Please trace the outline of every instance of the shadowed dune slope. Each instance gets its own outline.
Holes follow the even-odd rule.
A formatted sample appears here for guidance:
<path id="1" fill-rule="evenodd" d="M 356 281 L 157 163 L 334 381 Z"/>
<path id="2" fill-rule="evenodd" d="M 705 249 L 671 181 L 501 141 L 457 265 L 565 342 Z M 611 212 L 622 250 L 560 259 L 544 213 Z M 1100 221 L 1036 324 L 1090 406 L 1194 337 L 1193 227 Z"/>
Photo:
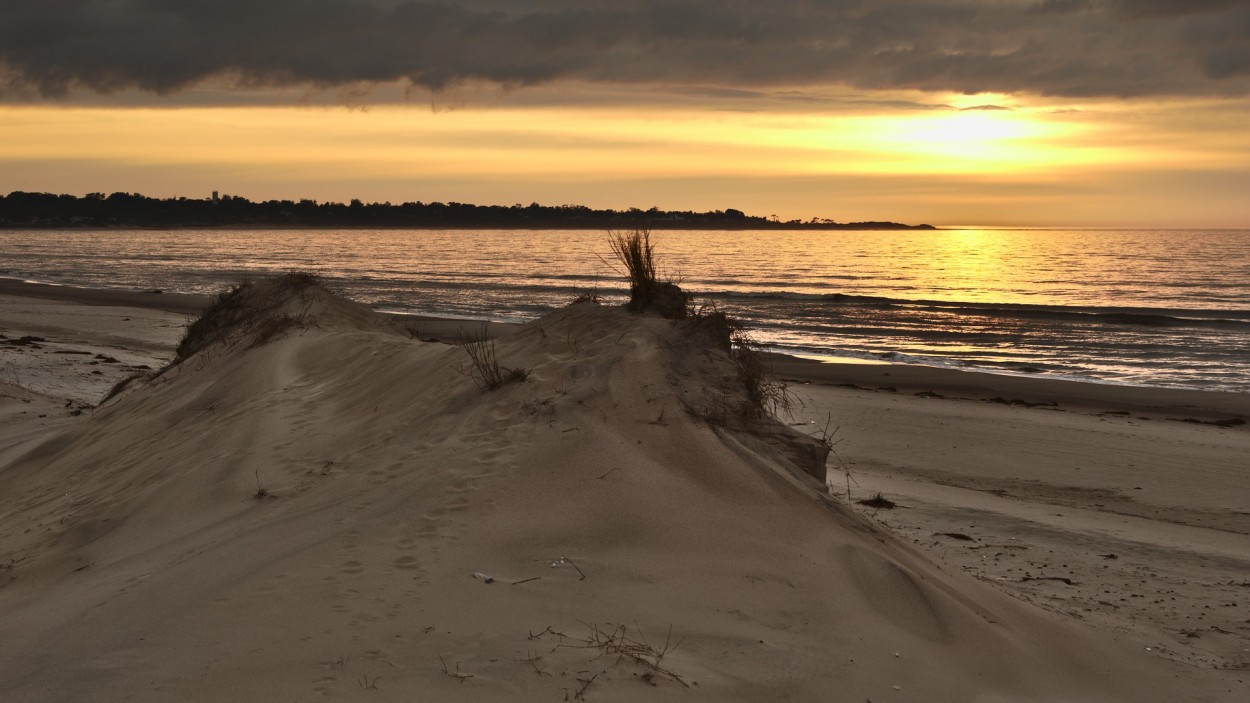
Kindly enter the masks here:
<path id="1" fill-rule="evenodd" d="M 0 469 L 0 691 L 11 701 L 168 700 L 714 700 L 1137 701 L 1220 700 L 1214 692 L 1168 690 L 1173 672 L 1120 642 L 1087 632 L 958 573 L 945 573 L 832 500 L 782 449 L 807 450 L 784 425 L 737 420 L 742 391 L 734 367 L 716 340 L 686 324 L 583 303 L 553 313 L 496 342 L 501 364 L 528 370 L 528 379 L 485 393 L 472 381 L 464 348 L 414 340 L 366 309 L 314 287 L 260 291 L 269 320 L 230 326 L 159 376 L 138 382 L 52 438 L 32 443 Z"/>

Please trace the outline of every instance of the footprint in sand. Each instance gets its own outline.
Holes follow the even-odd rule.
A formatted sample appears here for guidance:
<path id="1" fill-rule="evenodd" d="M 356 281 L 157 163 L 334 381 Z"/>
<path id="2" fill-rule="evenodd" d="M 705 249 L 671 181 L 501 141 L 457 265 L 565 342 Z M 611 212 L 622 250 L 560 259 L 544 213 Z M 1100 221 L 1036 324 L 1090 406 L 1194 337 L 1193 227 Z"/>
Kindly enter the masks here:
<path id="1" fill-rule="evenodd" d="M 439 537 L 442 521 L 436 517 L 430 515 L 422 516 L 423 523 L 416 533 L 418 537 L 429 538 Z"/>
<path id="2" fill-rule="evenodd" d="M 458 480 L 448 485 L 445 490 L 450 493 L 456 494 L 469 492 L 475 490 L 475 489 L 468 480 Z"/>
<path id="3" fill-rule="evenodd" d="M 315 685 L 312 690 L 324 696 L 328 696 L 333 685 L 337 683 L 338 681 L 337 677 L 330 676 L 326 676 L 317 679 L 314 683 Z"/>
<path id="4" fill-rule="evenodd" d="M 404 556 L 395 560 L 393 564 L 396 568 L 404 570 L 415 570 L 420 568 L 420 563 L 414 556 Z"/>

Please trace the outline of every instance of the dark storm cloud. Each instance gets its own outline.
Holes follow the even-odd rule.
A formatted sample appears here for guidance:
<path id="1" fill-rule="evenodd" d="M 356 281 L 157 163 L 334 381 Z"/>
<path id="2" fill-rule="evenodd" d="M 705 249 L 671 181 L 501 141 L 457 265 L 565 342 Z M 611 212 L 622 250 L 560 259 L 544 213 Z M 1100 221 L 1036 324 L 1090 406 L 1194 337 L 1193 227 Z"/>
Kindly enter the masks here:
<path id="1" fill-rule="evenodd" d="M 104 94 L 136 90 L 165 96 L 213 78 L 243 87 L 334 87 L 398 81 L 436 89 L 469 79 L 521 86 L 563 79 L 610 83 L 685 85 L 744 92 L 768 87 L 834 84 L 871 88 L 1026 93 L 1069 96 L 1131 96 L 1169 94 L 1245 94 L 1250 88 L 1250 4 L 1243 0 L 783 0 L 778 2 L 689 0 L 543 0 L 435 2 L 400 0 L 42 0 L 7 4 L 0 11 L 0 92 L 9 97 L 61 97 L 85 90 Z"/>
<path id="2" fill-rule="evenodd" d="M 1244 0 L 1043 0 L 1034 4 L 1032 11 L 1040 13 L 1107 12 L 1123 16 L 1178 16 L 1206 14 L 1231 9 L 1244 8 L 1245 4 Z"/>

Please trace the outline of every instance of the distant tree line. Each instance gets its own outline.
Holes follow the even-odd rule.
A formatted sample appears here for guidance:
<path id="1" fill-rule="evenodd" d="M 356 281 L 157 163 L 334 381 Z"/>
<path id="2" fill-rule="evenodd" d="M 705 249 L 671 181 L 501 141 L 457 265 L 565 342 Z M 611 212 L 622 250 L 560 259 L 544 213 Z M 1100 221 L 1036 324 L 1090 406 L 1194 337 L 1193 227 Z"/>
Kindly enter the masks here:
<path id="1" fill-rule="evenodd" d="M 254 202 L 239 196 L 226 195 L 203 199 L 177 198 L 158 199 L 130 193 L 93 193 L 83 196 L 19 192 L 0 197 L 0 228 L 123 228 L 299 227 L 303 228 L 580 229 L 933 229 L 928 225 L 909 226 L 890 222 L 839 223 L 825 218 L 786 221 L 750 215 L 734 208 L 703 212 L 650 209 L 598 210 L 579 205 L 538 205 L 487 206 L 450 202 L 365 203 L 355 199 L 349 203 L 281 200 Z"/>

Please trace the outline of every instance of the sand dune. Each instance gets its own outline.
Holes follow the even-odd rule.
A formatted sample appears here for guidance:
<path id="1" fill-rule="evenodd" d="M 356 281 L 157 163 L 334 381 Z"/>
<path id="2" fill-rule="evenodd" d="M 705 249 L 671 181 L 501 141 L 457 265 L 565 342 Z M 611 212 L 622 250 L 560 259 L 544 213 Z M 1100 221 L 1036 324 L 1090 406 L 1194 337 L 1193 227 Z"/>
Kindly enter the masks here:
<path id="1" fill-rule="evenodd" d="M 833 498 L 795 457 L 811 456 L 813 441 L 773 420 L 745 421 L 736 369 L 714 336 L 677 323 L 590 304 L 568 307 L 521 327 L 495 344 L 502 365 L 526 370 L 527 379 L 485 392 L 474 380 L 464 348 L 414 339 L 380 315 L 315 288 L 261 289 L 263 316 L 222 330 L 161 374 L 136 383 L 98 408 L 39 433 L 5 434 L 0 451 L 0 690 L 5 700 L 492 700 L 1181 701 L 1243 700 L 1231 678 L 1206 676 L 1143 651 L 1135 644 L 1019 600 L 956 569 L 939 567 L 913 547 Z"/>

